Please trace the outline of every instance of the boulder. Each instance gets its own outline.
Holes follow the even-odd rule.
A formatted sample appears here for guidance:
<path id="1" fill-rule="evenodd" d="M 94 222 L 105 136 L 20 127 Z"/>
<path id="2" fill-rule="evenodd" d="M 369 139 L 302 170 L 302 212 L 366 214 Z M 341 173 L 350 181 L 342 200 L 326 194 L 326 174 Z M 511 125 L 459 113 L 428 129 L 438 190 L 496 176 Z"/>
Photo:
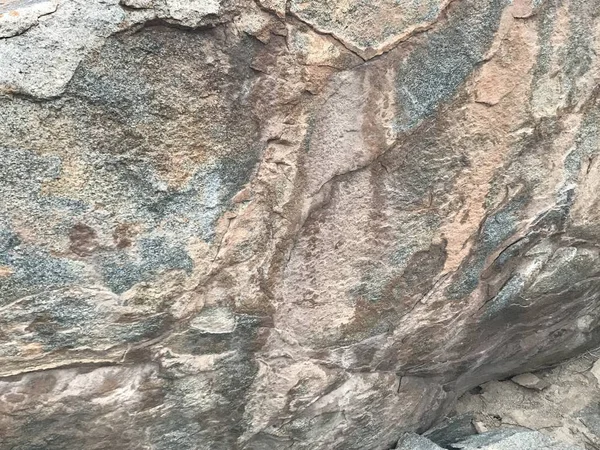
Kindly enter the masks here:
<path id="1" fill-rule="evenodd" d="M 3 0 L 0 11 L 0 448 L 25 449 L 376 450 L 390 449 L 404 432 L 423 432 L 441 420 L 461 394 L 478 385 L 556 363 L 600 344 L 600 176 L 599 3 L 591 1 L 476 0 L 407 2 L 326 0 Z"/>
<path id="2" fill-rule="evenodd" d="M 559 442 L 540 432 L 524 429 L 514 428 L 516 429 L 505 428 L 478 435 L 473 436 L 462 441 L 449 446 L 450 449 L 471 450 L 513 450 L 517 449 L 522 450 L 583 450 L 583 448 Z"/>
<path id="3" fill-rule="evenodd" d="M 414 433 L 407 433 L 401 436 L 395 448 L 397 450 L 441 450 L 443 449 L 430 440 L 424 437 Z"/>
<path id="4" fill-rule="evenodd" d="M 479 422 L 476 419 L 473 414 L 465 413 L 449 417 L 426 432 L 424 436 L 443 448 L 453 443 L 478 433 Z"/>

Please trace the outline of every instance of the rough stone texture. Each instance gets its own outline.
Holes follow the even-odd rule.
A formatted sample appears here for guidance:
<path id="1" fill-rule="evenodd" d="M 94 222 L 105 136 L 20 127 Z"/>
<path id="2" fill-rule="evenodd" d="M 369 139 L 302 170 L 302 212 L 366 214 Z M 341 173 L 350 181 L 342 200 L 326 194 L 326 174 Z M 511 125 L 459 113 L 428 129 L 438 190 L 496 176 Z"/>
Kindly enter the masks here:
<path id="1" fill-rule="evenodd" d="M 593 450 L 600 447 L 600 383 L 593 372 L 598 363 L 599 352 L 588 352 L 577 359 L 569 361 L 551 369 L 545 369 L 535 374 L 549 387 L 542 391 L 534 390 L 520 385 L 511 380 L 489 382 L 462 396 L 457 403 L 458 418 L 469 415 L 473 417 L 473 421 L 483 423 L 487 429 L 493 430 L 516 426 L 531 430 L 536 430 L 548 435 L 560 442 L 588 450 Z M 449 432 L 442 437 L 449 437 L 451 442 L 454 428 L 450 426 Z M 452 425 L 453 421 L 449 419 L 443 422 Z"/>
<path id="2" fill-rule="evenodd" d="M 0 38 L 11 37 L 22 33 L 38 23 L 41 16 L 55 12 L 57 8 L 57 2 L 53 0 L 29 0 L 19 4 L 19 10 L 12 9 L 11 4 L 0 3 Z"/>
<path id="3" fill-rule="evenodd" d="M 401 437 L 395 448 L 397 450 L 444 450 L 430 440 L 426 438 L 413 433 L 407 433 Z"/>
<path id="4" fill-rule="evenodd" d="M 506 429 L 473 436 L 461 442 L 451 445 L 449 449 L 472 450 L 513 450 L 517 449 L 522 450 L 582 450 L 582 448 L 573 446 L 558 442 L 539 432 L 535 431 L 516 429 Z"/>
<path id="5" fill-rule="evenodd" d="M 455 415 L 446 418 L 445 420 L 429 430 L 423 435 L 436 444 L 444 448 L 451 444 L 462 440 L 472 435 L 477 434 L 478 430 L 477 430 L 475 417 L 470 413 L 465 414 Z"/>
<path id="6" fill-rule="evenodd" d="M 375 2 L 368 0 L 290 0 L 290 12 L 319 31 L 325 33 L 333 35 L 345 45 L 365 58 L 370 58 L 385 52 L 401 41 L 407 39 L 410 35 L 428 28 L 436 21 L 451 0 L 429 0 L 400 2 L 396 0 L 380 0 Z"/>
<path id="7" fill-rule="evenodd" d="M 566 444 L 556 440 L 540 432 L 516 427 L 512 427 L 493 430 L 479 435 L 475 434 L 463 440 L 451 442 L 443 447 L 437 445 L 427 438 L 411 433 L 401 436 L 395 450 L 441 450 L 445 449 L 454 450 L 584 450 L 584 448 Z"/>
<path id="8" fill-rule="evenodd" d="M 54 3 L 3 0 L 0 22 L 0 295 L 0 440 L 2 449 L 389 449 L 405 431 L 425 431 L 451 409 L 457 397 L 479 384 L 552 364 L 600 343 L 600 222 L 599 95 L 600 2 L 583 0 L 457 0 L 449 2 L 218 0 L 59 0 Z"/>
<path id="9" fill-rule="evenodd" d="M 511 380 L 517 384 L 526 388 L 538 390 L 542 390 L 548 387 L 548 383 L 541 379 L 535 375 L 530 373 L 524 373 L 526 374 L 521 374 L 514 377 Z"/>

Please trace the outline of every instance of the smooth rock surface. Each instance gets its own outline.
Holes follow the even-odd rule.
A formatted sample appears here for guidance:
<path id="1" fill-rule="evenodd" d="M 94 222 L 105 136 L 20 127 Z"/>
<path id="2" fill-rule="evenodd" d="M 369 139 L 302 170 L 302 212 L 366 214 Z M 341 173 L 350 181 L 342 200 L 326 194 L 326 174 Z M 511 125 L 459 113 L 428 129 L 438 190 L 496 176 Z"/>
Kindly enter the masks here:
<path id="1" fill-rule="evenodd" d="M 450 2 L 218 0 L 57 0 L 55 9 L 30 13 L 32 1 L 1 1 L 2 11 L 15 11 L 0 44 L 0 448 L 19 449 L 383 450 L 391 448 L 405 431 L 425 432 L 449 412 L 459 396 L 477 385 L 553 364 L 600 344 L 600 101 L 600 3 L 595 1 L 461 0 Z"/>
<path id="2" fill-rule="evenodd" d="M 513 382 L 523 387 L 530 389 L 538 390 L 540 391 L 546 389 L 549 385 L 549 384 L 535 375 L 530 373 L 526 373 L 524 374 L 520 374 L 516 376 L 511 378 Z"/>

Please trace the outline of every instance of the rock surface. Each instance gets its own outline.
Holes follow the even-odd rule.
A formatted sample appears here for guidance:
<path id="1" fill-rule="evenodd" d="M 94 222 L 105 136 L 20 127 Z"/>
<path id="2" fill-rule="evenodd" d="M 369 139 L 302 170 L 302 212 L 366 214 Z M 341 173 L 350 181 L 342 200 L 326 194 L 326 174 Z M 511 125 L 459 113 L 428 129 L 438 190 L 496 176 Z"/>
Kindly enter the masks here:
<path id="1" fill-rule="evenodd" d="M 0 9 L 0 447 L 8 449 L 303 449 L 318 450 L 389 449 L 405 431 L 425 431 L 444 416 L 460 395 L 477 385 L 550 365 L 600 344 L 600 165 L 599 152 L 600 2 L 583 0 L 428 0 L 424 2 L 275 0 L 1 0 Z"/>
<path id="2" fill-rule="evenodd" d="M 395 448 L 397 450 L 444 450 L 430 440 L 417 434 L 413 433 L 408 433 L 402 436 L 401 436 Z"/>
<path id="3" fill-rule="evenodd" d="M 456 450 L 556 450 L 584 450 L 580 447 L 577 447 L 558 442 L 539 432 L 519 429 L 505 429 L 487 433 L 480 435 L 475 435 L 465 440 L 451 445 L 449 448 Z"/>
<path id="4" fill-rule="evenodd" d="M 511 380 L 489 382 L 464 395 L 458 400 L 455 413 L 456 419 L 448 419 L 438 426 L 441 430 L 435 435 L 426 435 L 431 439 L 450 436 L 450 441 L 459 441 L 454 438 L 457 419 L 470 416 L 473 422 L 481 422 L 491 431 L 508 427 L 520 427 L 530 430 L 537 430 L 563 443 L 588 450 L 600 449 L 600 383 L 594 373 L 600 352 L 596 351 L 587 353 L 582 356 L 551 369 L 545 369 L 535 374 L 541 381 L 548 385 L 546 389 L 539 391 L 524 387 Z M 442 434 L 445 429 L 450 431 Z"/>
<path id="5" fill-rule="evenodd" d="M 584 450 L 584 448 L 571 445 L 555 440 L 540 432 L 516 427 L 499 429 L 481 434 L 475 434 L 463 440 L 452 442 L 442 447 L 438 446 L 432 441 L 422 436 L 412 433 L 408 433 L 402 436 L 394 450 L 442 450 L 446 449 L 453 450 Z"/>
<path id="6" fill-rule="evenodd" d="M 535 375 L 530 373 L 524 373 L 526 374 L 521 374 L 514 377 L 511 380 L 515 383 L 525 388 L 537 390 L 541 391 L 549 386 L 549 384 Z"/>
<path id="7" fill-rule="evenodd" d="M 458 414 L 448 417 L 443 421 L 434 427 L 428 430 L 423 436 L 435 443 L 443 448 L 460 441 L 466 438 L 484 431 L 484 429 L 478 431 L 479 423 L 471 412 L 465 414 Z"/>

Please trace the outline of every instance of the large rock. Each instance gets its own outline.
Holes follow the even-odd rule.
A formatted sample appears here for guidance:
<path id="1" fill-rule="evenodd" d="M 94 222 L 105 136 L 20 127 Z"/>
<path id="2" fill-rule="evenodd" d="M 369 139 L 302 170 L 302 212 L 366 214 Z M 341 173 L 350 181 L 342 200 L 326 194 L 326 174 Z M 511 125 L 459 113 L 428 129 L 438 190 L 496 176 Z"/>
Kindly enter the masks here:
<path id="1" fill-rule="evenodd" d="M 600 168 L 599 149 L 600 3 L 592 1 L 464 0 L 449 2 L 222 0 L 5 0 L 0 6 L 0 444 L 10 449 L 390 449 L 404 431 L 425 431 L 450 409 L 458 395 L 477 385 L 549 365 L 600 343 Z"/>
<path id="2" fill-rule="evenodd" d="M 526 430 L 536 430 L 546 434 L 566 444 L 581 448 L 592 448 L 600 446 L 600 385 L 594 374 L 598 356 L 591 352 L 586 353 L 550 369 L 544 369 L 536 374 L 537 381 L 548 386 L 541 390 L 533 388 L 516 383 L 515 379 L 502 381 L 491 381 L 466 393 L 457 401 L 455 419 L 446 419 L 424 435 L 444 448 L 450 443 L 455 443 L 473 434 L 463 427 L 457 427 L 457 419 L 471 416 L 473 424 L 478 424 L 480 429 L 494 431 L 510 425 L 519 427 Z M 461 436 L 455 431 L 462 431 Z"/>
<path id="3" fill-rule="evenodd" d="M 513 450 L 517 449 L 522 450 L 583 450 L 582 447 L 577 447 L 556 441 L 545 435 L 537 431 L 526 430 L 522 429 L 502 429 L 480 435 L 473 436 L 461 442 L 450 445 L 449 449 L 462 450 Z"/>
<path id="4" fill-rule="evenodd" d="M 443 450 L 443 449 L 430 440 L 424 437 L 414 433 L 406 433 L 405 435 L 401 436 L 398 442 L 394 448 L 397 450 Z"/>
<path id="5" fill-rule="evenodd" d="M 561 442 L 539 432 L 522 428 L 514 427 L 510 427 L 487 432 L 479 435 L 475 434 L 465 439 L 449 443 L 443 447 L 438 446 L 431 440 L 419 435 L 412 433 L 408 433 L 400 437 L 399 441 L 394 448 L 397 450 L 441 450 L 445 449 L 456 450 L 583 450 L 583 447 L 578 447 Z"/>

